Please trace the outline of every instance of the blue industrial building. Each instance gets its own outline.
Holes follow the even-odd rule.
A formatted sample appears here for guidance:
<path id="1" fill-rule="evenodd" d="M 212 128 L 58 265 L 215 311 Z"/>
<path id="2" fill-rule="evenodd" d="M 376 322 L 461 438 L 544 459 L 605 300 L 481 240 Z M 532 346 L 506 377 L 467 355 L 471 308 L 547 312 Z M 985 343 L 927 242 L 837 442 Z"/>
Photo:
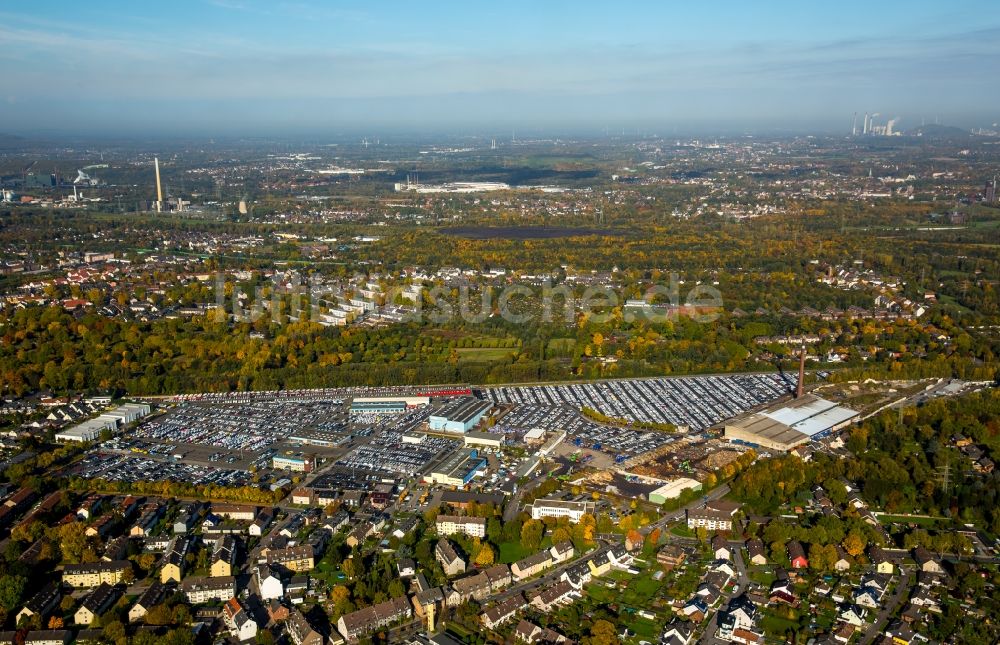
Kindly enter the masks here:
<path id="1" fill-rule="evenodd" d="M 447 403 L 431 415 L 428 421 L 430 430 L 434 431 L 458 434 L 463 434 L 474 428 L 492 407 L 490 402 L 471 397 L 460 397 Z"/>

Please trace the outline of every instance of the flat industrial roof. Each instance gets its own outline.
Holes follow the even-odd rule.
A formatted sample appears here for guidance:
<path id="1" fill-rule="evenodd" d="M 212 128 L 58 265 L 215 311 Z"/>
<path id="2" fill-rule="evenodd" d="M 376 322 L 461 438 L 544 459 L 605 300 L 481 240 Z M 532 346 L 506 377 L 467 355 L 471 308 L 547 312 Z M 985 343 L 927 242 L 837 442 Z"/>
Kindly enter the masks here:
<path id="1" fill-rule="evenodd" d="M 833 427 L 856 416 L 857 412 L 811 394 L 807 394 L 776 409 L 763 411 L 762 415 L 785 425 L 810 437 Z"/>
<path id="2" fill-rule="evenodd" d="M 792 446 L 803 443 L 813 436 L 831 429 L 857 416 L 858 412 L 811 394 L 807 394 L 800 398 L 768 410 L 753 414 L 726 424 L 727 428 L 737 429 L 773 442 Z"/>
<path id="3" fill-rule="evenodd" d="M 654 490 L 649 492 L 647 496 L 659 495 L 665 498 L 673 498 L 678 497 L 683 490 L 687 488 L 695 490 L 702 488 L 702 484 L 696 480 L 689 478 L 682 477 L 667 482 Z"/>
<path id="4" fill-rule="evenodd" d="M 466 423 L 471 420 L 482 414 L 487 410 L 492 407 L 492 403 L 472 397 L 463 397 L 463 398 L 450 402 L 432 414 L 431 417 L 436 418 L 442 418 L 453 422 Z"/>

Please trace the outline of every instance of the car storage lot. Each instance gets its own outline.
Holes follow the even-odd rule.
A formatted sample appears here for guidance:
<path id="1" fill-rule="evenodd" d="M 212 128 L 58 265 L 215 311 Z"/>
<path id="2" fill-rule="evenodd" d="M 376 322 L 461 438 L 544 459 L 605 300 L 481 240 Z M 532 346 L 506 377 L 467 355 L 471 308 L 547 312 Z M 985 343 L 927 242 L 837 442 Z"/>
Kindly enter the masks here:
<path id="1" fill-rule="evenodd" d="M 638 430 L 634 428 L 606 426 L 598 424 L 582 417 L 578 411 L 566 405 L 550 407 L 534 404 L 517 405 L 494 426 L 493 432 L 503 432 L 509 436 L 523 436 L 524 432 L 533 428 L 542 428 L 551 432 L 566 431 L 568 436 L 567 443 L 575 448 L 599 450 L 617 456 L 629 457 L 651 451 L 675 440 L 674 436 L 663 432 Z"/>
<path id="2" fill-rule="evenodd" d="M 591 383 L 532 386 L 505 386 L 485 389 L 483 393 L 495 403 L 513 403 L 550 409 L 567 406 L 575 410 L 588 407 L 608 416 L 627 420 L 666 423 L 688 427 L 691 431 L 700 432 L 724 420 L 776 399 L 787 392 L 787 385 L 779 375 L 750 374 L 717 376 L 614 380 Z"/>
<path id="3" fill-rule="evenodd" d="M 339 459 L 336 464 L 341 467 L 366 470 L 394 475 L 413 475 L 425 469 L 437 456 L 456 447 L 456 439 L 427 436 L 418 443 L 405 443 L 403 439 L 405 433 L 418 432 L 433 410 L 429 405 L 398 415 L 354 415 L 354 421 L 363 427 L 353 434 L 367 436 L 368 440 L 357 444 L 350 452 Z"/>
<path id="4" fill-rule="evenodd" d="M 130 435 L 134 438 L 180 445 L 197 444 L 212 446 L 226 450 L 260 451 L 275 443 L 286 439 L 295 432 L 312 426 L 327 427 L 331 420 L 342 413 L 342 406 L 335 401 L 313 400 L 249 400 L 238 403 L 230 402 L 213 404 L 183 402 L 163 415 L 143 423 Z"/>
<path id="5" fill-rule="evenodd" d="M 253 477 L 248 470 L 230 469 L 170 461 L 161 461 L 137 455 L 110 453 L 95 451 L 87 455 L 79 462 L 64 471 L 64 475 L 81 477 L 87 479 L 102 479 L 113 482 L 164 481 L 173 481 L 189 483 L 197 485 L 212 484 L 222 486 L 241 486 L 253 483 Z"/>

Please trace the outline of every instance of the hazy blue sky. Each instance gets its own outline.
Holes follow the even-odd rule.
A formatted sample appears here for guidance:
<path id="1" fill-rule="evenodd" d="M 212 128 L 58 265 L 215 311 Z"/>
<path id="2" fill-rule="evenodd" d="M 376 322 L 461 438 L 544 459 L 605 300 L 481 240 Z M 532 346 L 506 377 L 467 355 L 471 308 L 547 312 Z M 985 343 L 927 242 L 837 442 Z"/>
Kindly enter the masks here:
<path id="1" fill-rule="evenodd" d="M 389 128 L 473 130 L 642 128 L 664 132 L 694 128 L 769 128 L 847 130 L 853 111 L 903 117 L 902 127 L 918 126 L 920 117 L 969 127 L 1000 121 L 1000 13 L 996 2 L 794 1 L 527 2 L 447 2 L 188 0 L 111 2 L 14 0 L 0 4 L 0 131 L 146 131 L 152 133 L 278 133 Z"/>

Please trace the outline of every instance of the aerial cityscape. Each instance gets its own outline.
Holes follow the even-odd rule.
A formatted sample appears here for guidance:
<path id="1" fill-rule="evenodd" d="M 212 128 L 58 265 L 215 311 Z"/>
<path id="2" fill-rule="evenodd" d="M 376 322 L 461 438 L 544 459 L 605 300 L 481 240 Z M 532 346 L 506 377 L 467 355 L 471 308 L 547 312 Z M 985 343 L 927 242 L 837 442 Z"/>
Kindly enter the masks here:
<path id="1" fill-rule="evenodd" d="M 237 644 L 924 645 L 1000 643 L 1000 84 L 1000 16 L 989 2 L 773 3 L 395 3 L 186 0 L 172 3 L 58 2 L 0 6 L 0 524 L 0 644 Z"/>

